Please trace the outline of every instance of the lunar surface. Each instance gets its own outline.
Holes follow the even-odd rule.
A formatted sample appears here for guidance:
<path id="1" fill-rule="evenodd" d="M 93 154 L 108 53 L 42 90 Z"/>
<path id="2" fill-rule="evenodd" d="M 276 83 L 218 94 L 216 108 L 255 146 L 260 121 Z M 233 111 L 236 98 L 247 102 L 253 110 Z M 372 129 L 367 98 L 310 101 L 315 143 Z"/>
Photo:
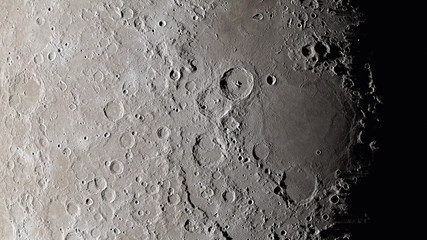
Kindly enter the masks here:
<path id="1" fill-rule="evenodd" d="M 376 91 L 369 60 L 361 49 L 361 33 L 366 17 L 357 4 L 344 0 L 70 0 L 58 1 L 1 0 L 0 8 L 0 239 L 11 240 L 155 239 L 188 240 L 218 239 L 352 239 L 356 230 L 369 221 L 369 215 L 354 213 L 351 202 L 352 191 L 369 173 L 377 143 L 373 130 L 378 124 L 377 108 L 382 102 Z"/>

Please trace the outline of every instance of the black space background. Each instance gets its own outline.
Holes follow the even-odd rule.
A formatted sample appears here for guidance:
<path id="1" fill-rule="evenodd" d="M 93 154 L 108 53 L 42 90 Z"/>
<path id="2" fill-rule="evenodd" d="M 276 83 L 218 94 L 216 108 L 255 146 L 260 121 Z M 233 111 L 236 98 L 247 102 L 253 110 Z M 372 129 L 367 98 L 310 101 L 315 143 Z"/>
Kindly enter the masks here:
<path id="1" fill-rule="evenodd" d="M 377 90 L 384 103 L 379 110 L 379 115 L 381 120 L 376 133 L 380 149 L 376 154 L 371 175 L 354 191 L 354 199 L 360 208 L 353 211 L 367 212 L 371 219 L 370 223 L 355 230 L 353 239 L 423 239 L 414 236 L 424 232 L 426 227 L 419 227 L 423 213 L 426 200 L 423 196 L 427 191 L 427 187 L 415 187 L 420 176 L 418 168 L 426 174 L 422 162 L 427 162 L 426 156 L 415 154 L 416 148 L 424 150 L 421 145 L 425 138 L 421 133 L 423 126 L 415 119 L 423 119 L 423 108 L 414 106 L 421 101 L 416 101 L 411 98 L 418 94 L 417 89 L 421 88 L 427 80 L 424 75 L 414 76 L 416 58 L 405 57 L 407 52 L 412 52 L 423 44 L 419 36 L 420 29 L 412 25 L 416 22 L 414 18 L 416 5 L 393 1 L 357 0 L 352 2 L 360 6 L 362 12 L 366 13 L 367 19 L 365 28 L 367 35 L 361 39 L 366 50 L 372 50 L 370 64 Z"/>

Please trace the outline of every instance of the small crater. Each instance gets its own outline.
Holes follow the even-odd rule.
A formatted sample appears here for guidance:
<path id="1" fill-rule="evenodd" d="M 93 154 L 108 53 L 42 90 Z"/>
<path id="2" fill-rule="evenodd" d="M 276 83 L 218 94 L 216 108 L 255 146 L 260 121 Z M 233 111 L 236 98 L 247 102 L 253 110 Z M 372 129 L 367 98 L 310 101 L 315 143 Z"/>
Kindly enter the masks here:
<path id="1" fill-rule="evenodd" d="M 328 52 L 328 48 L 321 42 L 318 42 L 314 45 L 314 49 L 319 56 L 321 57 L 325 57 Z"/>
<path id="2" fill-rule="evenodd" d="M 87 186 L 87 190 L 91 193 L 95 194 L 98 193 L 103 190 L 107 187 L 107 182 L 105 178 L 101 176 L 97 176 L 99 177 L 95 177 L 92 181 L 88 182 Z"/>
<path id="3" fill-rule="evenodd" d="M 316 184 L 314 175 L 306 170 L 295 167 L 287 171 L 286 172 L 286 177 L 284 183 L 286 186 L 286 192 L 293 201 L 299 202 L 305 200 L 310 200 L 312 195 L 315 190 L 315 184 Z"/>
<path id="4" fill-rule="evenodd" d="M 50 52 L 47 57 L 49 61 L 54 61 L 56 58 L 56 52 L 52 51 L 54 52 Z"/>
<path id="5" fill-rule="evenodd" d="M 225 72 L 219 82 L 222 93 L 226 98 L 233 101 L 240 100 L 244 99 L 248 97 L 252 91 L 254 83 L 253 75 L 244 68 L 232 68 Z"/>
<path id="6" fill-rule="evenodd" d="M 233 203 L 235 201 L 236 197 L 236 195 L 234 191 L 232 190 L 228 190 L 224 192 L 222 196 L 225 202 L 229 203 Z"/>
<path id="7" fill-rule="evenodd" d="M 113 160 L 110 164 L 109 166 L 110 172 L 116 175 L 118 175 L 122 173 L 123 173 L 124 169 L 124 166 L 122 162 L 117 160 Z"/>
<path id="8" fill-rule="evenodd" d="M 277 80 L 275 76 L 270 75 L 266 77 L 266 80 L 267 84 L 271 85 L 275 85 Z"/>
<path id="9" fill-rule="evenodd" d="M 156 134 L 158 138 L 162 139 L 166 139 L 170 136 L 171 132 L 169 128 L 167 127 L 161 127 L 157 129 Z"/>
<path id="10" fill-rule="evenodd" d="M 134 134 L 133 136 L 131 132 L 126 132 L 122 134 L 119 141 L 120 141 L 120 146 L 123 148 L 127 149 L 132 148 L 135 144 L 135 139 Z"/>
<path id="11" fill-rule="evenodd" d="M 91 206 L 93 203 L 93 199 L 92 198 L 88 198 L 85 200 L 85 204 L 88 206 Z"/>
<path id="12" fill-rule="evenodd" d="M 264 19 L 264 17 L 262 13 L 257 13 L 251 17 L 255 20 L 260 21 Z"/>
<path id="13" fill-rule="evenodd" d="M 69 215 L 74 216 L 74 217 L 79 215 L 80 213 L 80 206 L 78 204 L 70 202 L 66 205 L 66 209 Z"/>
<path id="14" fill-rule="evenodd" d="M 24 71 L 19 74 L 15 77 L 13 81 L 8 81 L 10 82 L 9 91 L 10 96 L 9 100 L 9 104 L 18 112 L 23 113 L 32 113 L 35 109 L 40 100 L 44 90 L 42 83 L 33 73 L 28 71 Z"/>
<path id="15" fill-rule="evenodd" d="M 168 197 L 168 203 L 171 205 L 177 205 L 181 200 L 180 196 L 177 194 L 173 194 L 169 196 Z"/>
<path id="16" fill-rule="evenodd" d="M 36 24 L 40 26 L 44 24 L 45 22 L 45 18 L 43 17 L 38 17 L 36 20 Z"/>
<path id="17" fill-rule="evenodd" d="M 162 20 L 162 21 L 159 22 L 159 26 L 161 27 L 165 27 L 166 26 L 166 22 Z"/>
<path id="18" fill-rule="evenodd" d="M 116 197 L 116 194 L 115 190 L 107 187 L 107 188 L 104 189 L 101 193 L 102 200 L 107 202 L 110 203 L 114 201 Z"/>
<path id="19" fill-rule="evenodd" d="M 134 26 L 136 29 L 137 30 L 141 32 L 145 32 L 149 30 L 148 29 L 146 25 L 146 21 L 144 17 L 138 16 L 140 17 L 137 17 L 134 21 Z"/>
<path id="20" fill-rule="evenodd" d="M 169 76 L 173 81 L 177 81 L 181 79 L 181 72 L 178 70 L 172 69 L 170 72 Z"/>
<path id="21" fill-rule="evenodd" d="M 134 11 L 130 8 L 125 7 L 125 9 L 124 7 L 121 11 L 121 16 L 123 19 L 130 20 L 132 17 L 133 19 L 134 13 Z"/>
<path id="22" fill-rule="evenodd" d="M 186 90 L 190 92 L 193 92 L 195 90 L 196 86 L 196 84 L 192 81 L 190 81 L 186 83 L 185 86 Z"/>
<path id="23" fill-rule="evenodd" d="M 39 65 L 43 63 L 44 62 L 44 58 L 42 54 L 39 54 L 35 55 L 34 59 L 34 63 L 37 65 Z"/>
<path id="24" fill-rule="evenodd" d="M 312 56 L 313 54 L 313 53 L 312 49 L 310 45 L 305 45 L 307 46 L 302 47 L 301 52 L 303 56 L 308 58 Z"/>
<path id="25" fill-rule="evenodd" d="M 329 200 L 330 200 L 331 203 L 336 204 L 339 202 L 339 198 L 338 195 L 334 195 L 332 196 L 331 196 Z"/>
<path id="26" fill-rule="evenodd" d="M 123 105 L 119 102 L 114 101 L 110 101 L 104 108 L 104 115 L 111 121 L 115 122 L 122 118 L 124 114 L 124 109 Z"/>
<path id="27" fill-rule="evenodd" d="M 255 145 L 252 152 L 255 159 L 258 160 L 266 159 L 268 156 L 270 152 L 269 146 L 267 144 L 263 143 L 258 143 L 260 144 Z"/>

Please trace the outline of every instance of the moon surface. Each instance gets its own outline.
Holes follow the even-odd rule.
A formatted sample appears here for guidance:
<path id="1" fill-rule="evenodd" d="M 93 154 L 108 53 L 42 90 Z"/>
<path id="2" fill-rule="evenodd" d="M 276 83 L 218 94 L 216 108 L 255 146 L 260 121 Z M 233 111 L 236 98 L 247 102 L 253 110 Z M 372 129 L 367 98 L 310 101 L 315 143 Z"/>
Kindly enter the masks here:
<path id="1" fill-rule="evenodd" d="M 377 94 L 368 58 L 357 53 L 365 17 L 356 4 L 339 0 L 240 0 L 148 0 L 52 1 L 4 0 L 0 7 L 0 239 L 190 239 L 349 239 L 370 217 L 353 214 L 350 203 L 353 190 L 368 174 L 372 157 L 377 149 L 376 136 L 371 131 L 378 122 L 376 107 L 382 104 Z"/>

